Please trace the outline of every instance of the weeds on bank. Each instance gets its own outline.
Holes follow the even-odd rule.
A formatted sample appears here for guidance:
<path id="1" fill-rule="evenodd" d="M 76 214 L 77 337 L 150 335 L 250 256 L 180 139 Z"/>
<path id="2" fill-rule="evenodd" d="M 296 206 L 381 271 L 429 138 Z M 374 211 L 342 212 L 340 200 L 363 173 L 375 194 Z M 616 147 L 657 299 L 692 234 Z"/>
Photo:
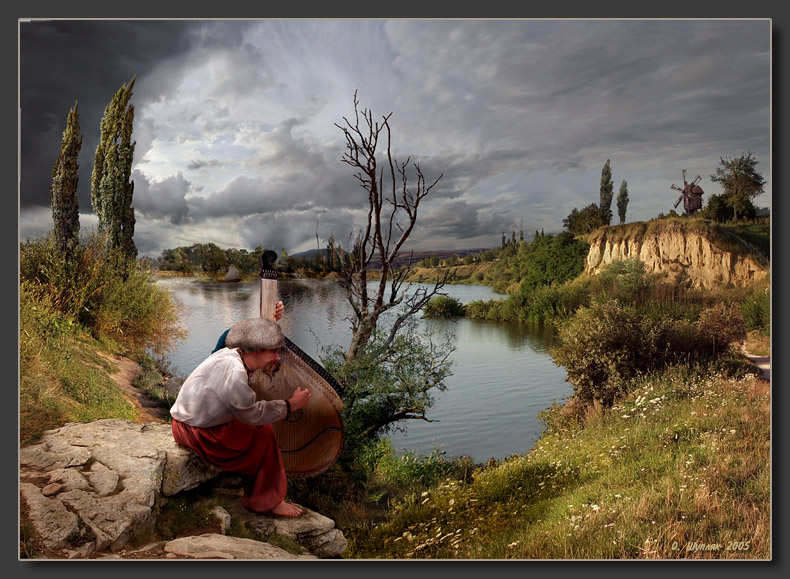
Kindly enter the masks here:
<path id="1" fill-rule="evenodd" d="M 405 497 L 394 506 L 390 519 L 365 530 L 344 530 L 350 542 L 346 558 L 513 559 L 640 559 L 721 558 L 764 559 L 770 557 L 770 412 L 769 385 L 751 375 L 738 379 L 715 376 L 708 378 L 698 371 L 680 365 L 638 380 L 630 394 L 612 407 L 569 408 L 558 405 L 542 414 L 548 428 L 531 452 L 478 468 L 467 482 L 447 477 L 442 483 Z"/>
<path id="2" fill-rule="evenodd" d="M 167 292 L 149 281 L 149 272 L 144 268 L 133 268 L 124 278 L 118 275 L 115 256 L 107 251 L 101 237 L 91 234 L 84 239 L 70 261 L 58 250 L 50 235 L 20 244 L 19 329 L 19 397 L 20 443 L 25 444 L 33 441 L 45 430 L 61 426 L 67 422 L 86 422 L 100 418 L 122 418 L 134 421 L 138 413 L 111 378 L 115 369 L 99 352 L 127 355 L 139 359 L 148 351 L 161 353 L 185 336 L 178 324 L 178 307 Z"/>

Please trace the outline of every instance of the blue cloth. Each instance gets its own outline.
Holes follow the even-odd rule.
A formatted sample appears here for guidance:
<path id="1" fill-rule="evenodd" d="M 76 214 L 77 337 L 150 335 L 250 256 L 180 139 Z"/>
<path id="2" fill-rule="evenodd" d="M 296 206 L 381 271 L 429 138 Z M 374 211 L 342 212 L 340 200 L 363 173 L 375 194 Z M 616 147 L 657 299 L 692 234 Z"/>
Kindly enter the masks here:
<path id="1" fill-rule="evenodd" d="M 230 330 L 230 328 L 224 332 L 220 337 L 215 348 L 212 352 L 212 354 L 216 352 L 221 349 L 226 347 L 225 343 L 226 339 L 226 337 L 228 334 Z"/>

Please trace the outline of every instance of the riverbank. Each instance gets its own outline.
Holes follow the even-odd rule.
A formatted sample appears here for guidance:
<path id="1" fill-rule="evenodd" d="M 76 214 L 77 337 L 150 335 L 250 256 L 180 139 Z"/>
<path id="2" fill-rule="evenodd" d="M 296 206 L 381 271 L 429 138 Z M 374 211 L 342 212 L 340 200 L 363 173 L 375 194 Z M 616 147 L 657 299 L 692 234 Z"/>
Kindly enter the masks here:
<path id="1" fill-rule="evenodd" d="M 556 406 L 542 415 L 549 426 L 530 452 L 479 468 L 468 481 L 450 480 L 400 501 L 387 520 L 371 527 L 361 525 L 346 532 L 350 544 L 345 557 L 379 559 L 735 559 L 764 560 L 772 558 L 771 521 L 770 383 L 755 373 L 739 380 L 697 375 L 678 366 L 643 380 L 628 396 L 606 411 L 597 406 L 576 413 L 570 406 Z"/>
<path id="2" fill-rule="evenodd" d="M 573 418 L 567 407 L 561 405 L 548 411 L 549 428 L 532 448 L 510 458 L 481 465 L 462 482 L 450 477 L 390 503 L 394 507 L 376 514 L 369 503 L 335 505 L 349 514 L 336 521 L 350 542 L 344 558 L 383 559 L 412 558 L 440 559 L 705 558 L 766 559 L 770 554 L 770 384 L 755 377 L 736 380 L 668 373 L 646 381 L 610 411 L 593 408 Z M 156 404 L 133 385 L 140 369 L 127 359 L 102 352 L 100 345 L 75 341 L 81 359 L 95 360 L 96 383 L 112 383 L 134 409 L 129 417 L 136 422 L 156 421 L 154 412 L 141 411 Z M 417 458 L 413 466 L 398 463 L 399 468 L 431 468 L 431 461 Z M 59 352 L 66 358 L 76 357 L 63 347 Z M 754 343 L 746 341 L 745 352 L 751 352 Z M 101 417 L 113 417 L 113 412 L 105 409 Z M 191 532 L 199 534 L 206 529 L 196 526 Z"/>

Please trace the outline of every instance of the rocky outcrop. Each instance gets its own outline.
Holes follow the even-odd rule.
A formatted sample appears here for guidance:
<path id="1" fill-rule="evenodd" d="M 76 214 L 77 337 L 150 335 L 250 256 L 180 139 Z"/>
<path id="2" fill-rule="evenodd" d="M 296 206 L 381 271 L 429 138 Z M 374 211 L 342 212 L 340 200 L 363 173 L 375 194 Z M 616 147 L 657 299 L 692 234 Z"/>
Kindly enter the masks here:
<path id="1" fill-rule="evenodd" d="M 166 498 L 216 479 L 225 473 L 206 463 L 191 451 L 177 445 L 173 439 L 170 425 L 158 423 L 136 424 L 122 419 L 107 419 L 84 423 L 70 423 L 60 428 L 45 432 L 40 441 L 20 449 L 20 500 L 24 502 L 27 518 L 46 551 L 59 558 L 97 558 L 137 549 L 153 537 L 158 509 Z M 228 496 L 232 514 L 220 508 L 216 513 L 219 528 L 226 531 L 233 516 L 244 517 L 246 523 L 264 534 L 278 533 L 296 541 L 306 550 L 303 555 L 315 558 L 338 557 L 348 544 L 331 520 L 307 509 L 298 517 L 291 519 L 248 513 L 241 505 L 241 496 Z M 241 539 L 209 534 L 199 537 L 183 537 L 161 546 L 171 557 L 179 555 L 192 558 L 295 558 L 286 551 L 261 542 L 253 549 Z"/>
<path id="2" fill-rule="evenodd" d="M 757 254 L 749 252 L 745 245 L 743 253 L 733 253 L 717 246 L 704 231 L 686 228 L 681 224 L 675 223 L 663 227 L 641 228 L 631 227 L 625 235 L 615 228 L 600 230 L 590 241 L 590 247 L 585 263 L 585 274 L 597 274 L 615 261 L 637 258 L 645 264 L 647 273 L 666 274 L 672 281 L 681 276 L 687 276 L 691 286 L 708 289 L 720 286 L 744 286 L 768 276 L 769 272 L 767 265 Z"/>

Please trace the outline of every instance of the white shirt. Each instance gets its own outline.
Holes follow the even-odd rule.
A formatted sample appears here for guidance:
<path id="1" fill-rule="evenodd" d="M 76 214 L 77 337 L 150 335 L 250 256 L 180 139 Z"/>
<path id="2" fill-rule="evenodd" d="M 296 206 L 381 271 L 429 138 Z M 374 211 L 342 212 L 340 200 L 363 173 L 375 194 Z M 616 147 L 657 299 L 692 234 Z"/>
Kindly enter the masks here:
<path id="1" fill-rule="evenodd" d="M 170 411 L 172 417 L 184 423 L 197 427 L 211 427 L 229 422 L 234 418 L 251 425 L 265 425 L 285 417 L 287 410 L 285 400 L 263 401 L 256 401 L 256 395 L 248 383 L 247 373 L 239 352 L 235 349 L 223 348 L 206 358 L 189 376 L 184 382 Z"/>

